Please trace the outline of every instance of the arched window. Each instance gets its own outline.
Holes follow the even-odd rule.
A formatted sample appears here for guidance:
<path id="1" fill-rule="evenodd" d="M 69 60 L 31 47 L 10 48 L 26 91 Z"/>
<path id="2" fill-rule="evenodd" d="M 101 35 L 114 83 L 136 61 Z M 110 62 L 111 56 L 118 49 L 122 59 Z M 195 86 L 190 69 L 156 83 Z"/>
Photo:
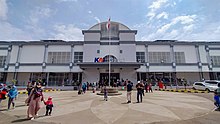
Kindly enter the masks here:
<path id="1" fill-rule="evenodd" d="M 110 58 L 110 62 L 118 62 L 117 58 L 115 56 L 111 55 L 107 55 L 103 58 L 104 60 L 104 62 L 109 62 L 109 58 Z"/>

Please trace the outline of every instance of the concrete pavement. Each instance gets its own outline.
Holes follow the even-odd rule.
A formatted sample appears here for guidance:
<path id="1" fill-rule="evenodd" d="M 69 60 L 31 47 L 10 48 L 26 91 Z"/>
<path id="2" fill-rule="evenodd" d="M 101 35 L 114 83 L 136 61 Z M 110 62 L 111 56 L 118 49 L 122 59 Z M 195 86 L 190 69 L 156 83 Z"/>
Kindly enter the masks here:
<path id="1" fill-rule="evenodd" d="M 39 112 L 39 117 L 33 121 L 26 120 L 26 114 L 27 106 L 24 106 L 24 100 L 26 99 L 26 95 L 20 95 L 16 102 L 17 107 L 13 110 L 5 111 L 3 110 L 6 109 L 6 101 L 3 101 L 3 104 L 0 109 L 3 114 L 0 114 L 0 122 L 9 123 L 48 123 L 77 124 L 81 123 L 86 124 L 134 124 L 157 123 L 189 123 L 194 121 L 200 118 L 202 119 L 207 116 L 210 118 L 214 116 L 208 116 L 213 114 L 216 116 L 219 114 L 212 111 L 214 107 L 213 102 L 205 98 L 191 94 L 185 93 L 166 92 L 156 91 L 153 93 L 149 93 L 145 94 L 144 98 L 142 103 L 136 103 L 136 91 L 133 91 L 132 96 L 132 103 L 127 105 L 126 96 L 126 92 L 122 91 L 123 94 L 119 96 L 111 96 L 108 101 L 103 101 L 103 96 L 99 96 L 89 91 L 85 94 L 81 95 L 77 95 L 77 91 L 62 91 L 60 92 L 50 92 L 44 93 L 46 99 L 48 96 L 52 96 L 55 107 L 53 109 L 52 116 L 43 116 L 45 112 L 45 107 L 42 103 L 43 108 Z"/>

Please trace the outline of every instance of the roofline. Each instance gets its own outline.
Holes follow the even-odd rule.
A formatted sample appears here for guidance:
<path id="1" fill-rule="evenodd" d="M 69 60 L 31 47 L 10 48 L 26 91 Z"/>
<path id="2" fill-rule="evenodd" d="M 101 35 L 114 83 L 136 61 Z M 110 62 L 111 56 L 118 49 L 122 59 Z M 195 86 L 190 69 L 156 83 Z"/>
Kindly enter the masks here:
<path id="1" fill-rule="evenodd" d="M 163 40 L 159 41 L 120 41 L 119 39 L 119 44 L 129 44 L 144 45 L 220 45 L 220 41 L 189 41 L 191 42 L 185 41 L 172 41 L 174 40 L 167 41 L 166 39 L 165 43 Z M 53 40 L 40 40 L 38 41 L 0 41 L 0 45 L 82 45 L 86 43 L 88 43 L 91 41 L 71 41 Z M 100 41 L 96 41 L 95 44 L 97 43 L 100 44 Z"/>

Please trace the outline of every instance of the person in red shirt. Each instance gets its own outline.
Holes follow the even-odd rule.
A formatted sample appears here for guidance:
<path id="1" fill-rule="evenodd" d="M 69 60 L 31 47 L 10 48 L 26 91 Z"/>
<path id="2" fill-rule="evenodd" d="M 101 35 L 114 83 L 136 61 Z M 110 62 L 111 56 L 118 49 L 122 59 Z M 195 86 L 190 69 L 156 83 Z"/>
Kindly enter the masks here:
<path id="1" fill-rule="evenodd" d="M 0 104 L 1 102 L 1 101 L 6 99 L 7 90 L 4 85 L 5 84 L 0 84 Z"/>
<path id="2" fill-rule="evenodd" d="M 49 97 L 47 101 L 44 103 L 46 106 L 46 112 L 45 116 L 51 115 L 53 106 L 52 97 Z M 49 111 L 49 115 L 48 113 Z"/>

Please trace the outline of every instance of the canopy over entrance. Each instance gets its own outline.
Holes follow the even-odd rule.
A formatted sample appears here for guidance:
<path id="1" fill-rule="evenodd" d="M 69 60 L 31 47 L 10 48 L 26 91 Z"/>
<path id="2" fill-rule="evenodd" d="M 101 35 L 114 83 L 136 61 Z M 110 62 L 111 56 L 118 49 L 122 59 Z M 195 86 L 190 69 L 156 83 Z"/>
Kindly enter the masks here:
<path id="1" fill-rule="evenodd" d="M 141 63 L 133 62 L 115 62 L 111 63 L 111 68 L 132 68 L 136 69 L 140 68 L 141 64 L 142 65 Z M 89 62 L 82 62 L 84 63 L 80 63 L 76 64 L 79 65 L 81 69 L 92 68 L 108 68 L 109 66 L 108 62 L 99 63 Z"/>

